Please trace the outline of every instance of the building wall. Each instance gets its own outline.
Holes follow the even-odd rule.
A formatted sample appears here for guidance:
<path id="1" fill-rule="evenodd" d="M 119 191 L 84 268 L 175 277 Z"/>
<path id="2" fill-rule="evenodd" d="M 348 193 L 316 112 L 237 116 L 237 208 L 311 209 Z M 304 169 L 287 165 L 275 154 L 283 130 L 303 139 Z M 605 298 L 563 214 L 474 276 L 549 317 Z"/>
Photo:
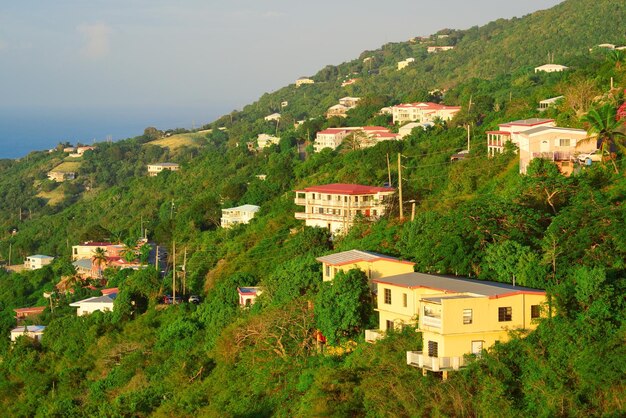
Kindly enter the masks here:
<path id="1" fill-rule="evenodd" d="M 390 276 L 395 275 L 413 272 L 413 263 L 396 260 L 391 260 L 379 259 L 381 260 L 367 261 L 359 261 L 338 266 L 330 265 L 326 263 L 323 263 L 323 281 L 331 281 L 339 270 L 345 272 L 355 268 L 362 270 L 370 280 L 375 280 Z"/>
<path id="2" fill-rule="evenodd" d="M 77 312 L 77 316 L 82 316 L 91 314 L 98 310 L 102 312 L 107 312 L 113 310 L 113 304 L 111 303 L 101 302 L 103 303 L 94 303 L 82 304 L 78 307 Z"/>
<path id="3" fill-rule="evenodd" d="M 545 152 L 548 153 L 558 153 L 561 155 L 556 160 L 568 160 L 576 154 L 586 152 L 591 152 L 597 148 L 594 140 L 586 143 L 581 143 L 579 147 L 575 147 L 581 140 L 587 138 L 587 132 L 579 132 L 554 131 L 530 137 L 521 134 L 518 141 L 520 160 L 520 173 L 525 173 L 530 162 L 533 158 L 533 154 Z M 561 139 L 569 140 L 571 145 L 560 146 Z M 544 158 L 551 158 L 547 154 Z"/>

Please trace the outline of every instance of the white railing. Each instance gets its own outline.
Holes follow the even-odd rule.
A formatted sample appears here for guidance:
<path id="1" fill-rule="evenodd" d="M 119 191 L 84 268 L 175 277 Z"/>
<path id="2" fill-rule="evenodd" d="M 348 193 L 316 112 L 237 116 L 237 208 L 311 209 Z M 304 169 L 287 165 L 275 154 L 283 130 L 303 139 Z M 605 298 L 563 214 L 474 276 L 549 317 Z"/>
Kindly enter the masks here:
<path id="1" fill-rule="evenodd" d="M 368 342 L 374 342 L 384 338 L 385 335 L 383 331 L 377 330 L 365 330 L 365 341 Z"/>
<path id="2" fill-rule="evenodd" d="M 422 324 L 422 326 L 428 326 L 437 328 L 441 328 L 441 319 L 439 318 L 431 317 L 423 315 L 421 318 Z"/>
<path id="3" fill-rule="evenodd" d="M 428 356 L 422 352 L 417 352 L 409 351 L 407 354 L 407 364 L 416 367 L 437 372 L 437 371 L 450 370 L 459 370 L 461 367 L 465 367 L 467 363 L 464 357 L 432 357 Z"/>

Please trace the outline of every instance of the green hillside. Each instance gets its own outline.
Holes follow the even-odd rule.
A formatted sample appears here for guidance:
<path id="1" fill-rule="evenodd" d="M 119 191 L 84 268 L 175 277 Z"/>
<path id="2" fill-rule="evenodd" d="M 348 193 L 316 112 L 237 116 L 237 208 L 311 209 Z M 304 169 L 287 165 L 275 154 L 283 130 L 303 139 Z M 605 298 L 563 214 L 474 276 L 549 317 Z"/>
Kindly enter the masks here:
<path id="1" fill-rule="evenodd" d="M 224 117 L 199 132 L 160 132 L 148 127 L 144 135 L 115 143 L 97 143 L 96 149 L 84 155 L 76 179 L 58 185 L 45 179 L 64 158 L 61 147 L 53 153 L 34 152 L 20 161 L 0 161 L 0 258 L 15 265 L 29 254 L 49 254 L 58 257 L 52 265 L 33 272 L 10 273 L 0 270 L 0 403 L 8 416 L 624 416 L 626 231 L 624 150 L 613 148 L 615 167 L 609 160 L 564 177 L 551 162 L 537 159 L 530 166 L 528 175 L 519 175 L 519 158 L 513 149 L 489 160 L 485 133 L 500 123 L 530 117 L 553 117 L 560 126 L 589 128 L 588 110 L 624 106 L 626 61 L 623 53 L 588 49 L 605 42 L 625 45 L 626 5 L 618 1 L 568 1 L 546 11 L 465 31 L 445 30 L 446 37 L 385 45 L 338 66 L 327 66 L 312 77 L 316 84 L 295 87 L 292 84 Z M 354 270 L 346 275 L 344 293 L 321 281 L 320 255 L 353 249 L 370 250 L 416 262 L 416 271 L 460 275 L 547 290 L 550 305 L 557 315 L 544 319 L 533 332 L 514 331 L 510 342 L 498 344 L 446 382 L 406 365 L 406 351 L 421 349 L 421 336 L 412 326 L 390 334 L 383 341 L 367 345 L 362 332 L 379 324 L 370 299 L 363 297 L 363 275 Z M 397 199 L 377 223 L 358 222 L 346 236 L 331 238 L 327 230 L 303 226 L 295 217 L 294 189 L 335 182 L 398 186 L 398 172 L 394 163 L 401 153 L 403 200 L 416 202 L 415 219 L 400 219 Z M 155 270 L 105 270 L 104 276 L 109 287 L 120 287 L 113 312 L 78 318 L 67 304 L 99 293 L 71 278 L 70 248 L 81 240 L 135 241 L 144 232 L 155 243 L 171 251 L 164 277 Z M 431 100 L 464 107 L 452 121 L 414 133 L 402 141 L 387 141 L 363 150 L 337 149 L 311 153 L 310 143 L 320 129 L 334 126 L 390 125 L 390 118 L 378 113 L 385 106 L 407 101 Z M 12 308 L 51 305 L 43 295 L 61 281 L 73 284 L 73 293 L 54 293 L 53 309 L 43 312 L 41 323 L 48 326 L 41 344 L 22 339 L 11 347 L 7 332 L 15 326 Z M 190 293 L 202 295 L 202 303 L 165 306 L 157 302 L 172 292 L 172 251 L 174 241 L 179 269 L 186 253 L 185 284 Z M 230 229 L 219 228 L 221 209 L 246 204 L 262 206 L 251 224 Z M 362 97 L 346 119 L 326 119 L 321 115 L 342 96 Z M 237 286 L 262 286 L 266 292 L 246 311 L 238 307 Z M 278 134 L 281 144 L 250 152 L 246 143 L 261 133 Z M 147 163 L 175 161 L 181 170 L 147 177 Z M 546 63 L 548 52 L 569 71 L 534 74 L 533 67 Z M 536 110 L 539 100 L 564 94 L 567 98 L 542 114 Z M 317 328 L 337 338 L 321 353 L 314 339 Z M 472 131 L 468 158 L 452 162 L 450 156 L 467 147 L 467 125 Z M 455 50 L 428 55 L 428 45 L 453 43 Z M 353 311 L 351 326 L 337 326 L 339 312 Z M 400 72 L 395 63 L 412 55 L 417 61 Z M 273 112 L 281 112 L 280 123 L 262 119 Z M 345 78 L 360 78 L 354 85 L 340 87 Z M 43 197 L 55 195 L 54 206 Z M 302 147 L 309 151 L 305 157 L 298 152 Z"/>

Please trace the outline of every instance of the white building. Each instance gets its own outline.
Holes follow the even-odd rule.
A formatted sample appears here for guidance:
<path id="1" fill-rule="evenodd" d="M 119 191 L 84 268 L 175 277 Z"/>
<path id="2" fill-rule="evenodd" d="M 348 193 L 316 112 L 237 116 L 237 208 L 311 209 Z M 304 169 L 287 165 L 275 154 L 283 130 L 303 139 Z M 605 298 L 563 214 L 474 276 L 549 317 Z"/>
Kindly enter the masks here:
<path id="1" fill-rule="evenodd" d="M 281 117 L 280 113 L 274 113 L 264 117 L 265 122 L 266 121 L 277 121 L 281 119 Z"/>
<path id="2" fill-rule="evenodd" d="M 20 336 L 24 336 L 33 339 L 37 341 L 41 341 L 44 332 L 46 327 L 41 325 L 29 325 L 27 326 L 21 326 L 14 328 L 11 332 L 10 338 L 12 342 L 15 342 Z"/>
<path id="3" fill-rule="evenodd" d="M 225 228 L 229 228 L 237 224 L 248 224 L 250 221 L 260 209 L 260 207 L 255 205 L 246 204 L 241 206 L 230 208 L 222 209 L 221 227 Z"/>
<path id="4" fill-rule="evenodd" d="M 451 120 L 454 115 L 461 110 L 461 106 L 447 106 L 430 102 L 419 102 L 417 103 L 412 103 L 402 104 L 391 107 L 393 118 L 393 123 L 420 122 L 420 123 L 431 122 L 438 118 L 444 121 Z"/>
<path id="5" fill-rule="evenodd" d="M 266 134 L 259 134 L 257 138 L 257 144 L 259 148 L 264 148 L 268 147 L 272 145 L 278 145 L 280 141 L 280 138 L 278 137 Z"/>
<path id="6" fill-rule="evenodd" d="M 564 71 L 568 69 L 568 67 L 566 66 L 555 64 L 546 64 L 535 68 L 534 71 L 535 73 L 542 72 L 552 73 L 553 72 L 560 72 Z"/>
<path id="7" fill-rule="evenodd" d="M 243 307 L 249 307 L 255 303 L 256 299 L 259 295 L 263 293 L 263 290 L 259 287 L 238 287 L 237 289 L 239 296 L 239 305 Z"/>
<path id="8" fill-rule="evenodd" d="M 537 110 L 542 111 L 543 111 L 551 107 L 555 106 L 558 101 L 564 98 L 564 96 L 559 96 L 547 99 L 546 99 L 539 102 L 539 106 Z"/>
<path id="9" fill-rule="evenodd" d="M 425 122 L 421 123 L 415 122 L 411 122 L 399 128 L 398 134 L 401 139 L 404 138 L 412 133 L 413 129 L 418 128 L 425 130 L 429 127 L 433 126 L 435 125 L 431 122 Z"/>
<path id="10" fill-rule="evenodd" d="M 295 213 L 296 219 L 305 220 L 306 226 L 327 228 L 334 234 L 347 232 L 354 222 L 355 218 L 359 216 L 369 220 L 375 220 L 386 213 L 388 204 L 395 192 L 395 188 L 340 183 L 317 186 L 312 186 L 296 191 L 295 205 L 304 206 L 304 212 Z"/>
<path id="11" fill-rule="evenodd" d="M 405 68 L 415 61 L 415 59 L 413 58 L 407 58 L 407 59 L 400 61 L 397 64 L 397 69 L 400 70 L 404 69 Z"/>
<path id="12" fill-rule="evenodd" d="M 308 84 L 314 84 L 314 80 L 311 79 L 307 77 L 300 77 L 300 78 L 296 80 L 295 85 L 296 83 L 296 87 L 300 87 L 301 85 Z"/>
<path id="13" fill-rule="evenodd" d="M 175 163 L 163 162 L 165 163 L 160 163 L 150 164 L 147 166 L 148 170 L 148 175 L 152 177 L 157 176 L 160 172 L 165 171 L 178 171 L 179 169 L 179 165 Z"/>
<path id="14" fill-rule="evenodd" d="M 435 53 L 447 51 L 454 49 L 454 46 L 430 46 L 427 48 L 427 52 L 430 53 Z"/>
<path id="15" fill-rule="evenodd" d="M 112 293 L 101 296 L 88 298 L 83 300 L 72 303 L 68 306 L 79 308 L 77 310 L 77 316 L 89 315 L 96 311 L 107 312 L 113 311 L 114 305 L 114 301 L 117 295 L 116 293 Z"/>
<path id="16" fill-rule="evenodd" d="M 320 152 L 325 148 L 335 149 L 341 145 L 345 138 L 351 135 L 357 136 L 358 148 L 366 148 L 371 147 L 384 140 L 397 140 L 399 135 L 391 132 L 388 128 L 377 126 L 367 126 L 363 127 L 353 127 L 331 128 L 321 131 L 316 134 L 316 138 L 313 145 L 315 152 Z"/>
<path id="17" fill-rule="evenodd" d="M 41 268 L 47 265 L 51 264 L 54 259 L 54 257 L 49 256 L 45 255 L 41 255 L 33 255 L 26 258 L 24 265 L 25 269 L 30 270 L 36 270 Z"/>

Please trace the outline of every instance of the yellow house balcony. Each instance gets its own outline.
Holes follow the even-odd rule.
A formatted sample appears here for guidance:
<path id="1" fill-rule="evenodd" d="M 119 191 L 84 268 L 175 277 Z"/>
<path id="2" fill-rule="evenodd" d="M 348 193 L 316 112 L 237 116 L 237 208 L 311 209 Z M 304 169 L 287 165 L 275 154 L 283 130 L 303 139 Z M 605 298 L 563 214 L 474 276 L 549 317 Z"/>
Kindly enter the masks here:
<path id="1" fill-rule="evenodd" d="M 371 343 L 375 342 L 383 338 L 384 338 L 385 334 L 384 332 L 380 330 L 375 329 L 377 330 L 371 329 L 373 330 L 365 330 L 365 341 Z"/>
<path id="2" fill-rule="evenodd" d="M 421 351 L 407 351 L 407 364 L 411 366 L 430 371 L 437 372 L 441 371 L 458 370 L 461 368 L 466 366 L 468 362 L 464 357 L 431 357 Z"/>

